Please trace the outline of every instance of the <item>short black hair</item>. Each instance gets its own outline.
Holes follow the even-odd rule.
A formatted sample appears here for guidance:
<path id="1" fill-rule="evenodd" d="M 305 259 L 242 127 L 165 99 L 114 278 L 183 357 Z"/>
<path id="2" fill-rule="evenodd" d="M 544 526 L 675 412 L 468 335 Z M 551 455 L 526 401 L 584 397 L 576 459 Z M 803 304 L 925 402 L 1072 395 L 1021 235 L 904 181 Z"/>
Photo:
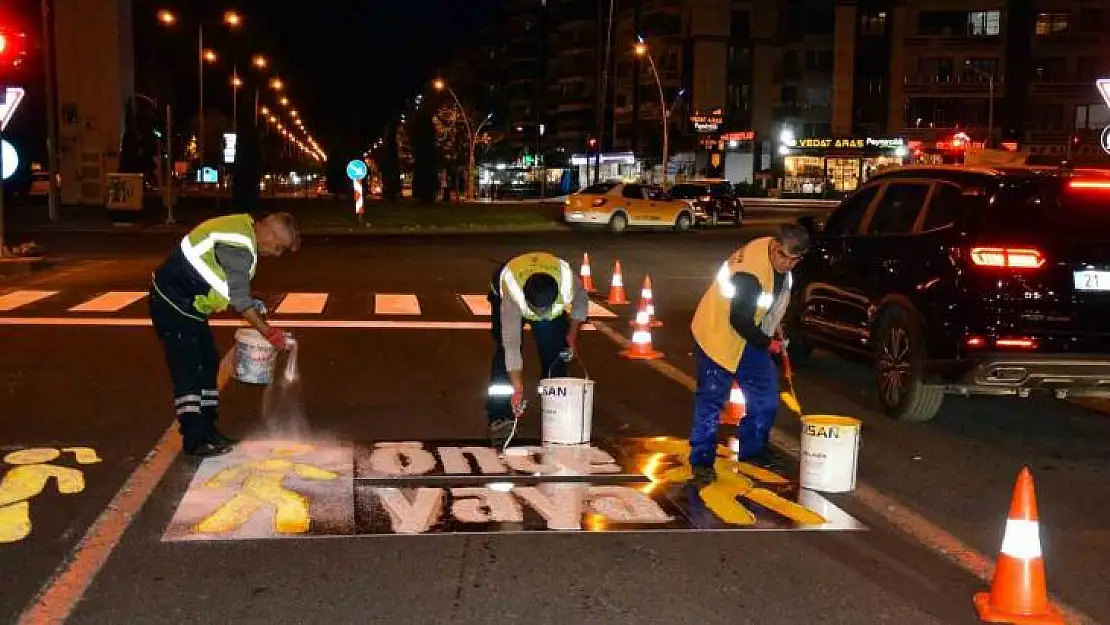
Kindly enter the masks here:
<path id="1" fill-rule="evenodd" d="M 810 236 L 807 230 L 798 224 L 788 223 L 780 226 L 775 238 L 782 246 L 785 253 L 791 256 L 801 256 L 807 252 L 810 244 Z"/>
<path id="2" fill-rule="evenodd" d="M 288 232 L 291 242 L 290 250 L 294 252 L 299 250 L 301 241 L 299 227 L 294 216 L 287 212 L 279 212 L 268 215 L 265 219 L 271 219 Z"/>
<path id="3" fill-rule="evenodd" d="M 534 273 L 525 282 L 523 288 L 526 302 L 536 311 L 543 311 L 549 308 L 556 300 L 558 293 L 558 283 L 554 277 L 545 273 Z"/>

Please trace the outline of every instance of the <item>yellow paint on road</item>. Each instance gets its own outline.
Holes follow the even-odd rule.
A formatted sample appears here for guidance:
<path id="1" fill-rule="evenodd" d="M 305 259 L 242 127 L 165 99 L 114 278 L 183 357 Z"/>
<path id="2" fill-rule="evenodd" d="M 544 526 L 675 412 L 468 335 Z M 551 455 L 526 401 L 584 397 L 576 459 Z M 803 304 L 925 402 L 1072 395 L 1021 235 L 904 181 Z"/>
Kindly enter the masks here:
<path id="1" fill-rule="evenodd" d="M 273 530 L 280 534 L 302 534 L 310 529 L 311 522 L 308 498 L 284 486 L 284 481 L 290 477 L 324 481 L 337 479 L 337 473 L 287 459 L 313 449 L 309 444 L 296 448 L 275 449 L 270 459 L 242 463 L 223 469 L 204 484 L 206 488 L 223 489 L 240 485 L 239 490 L 214 512 L 196 524 L 195 531 L 206 534 L 225 534 L 238 530 L 266 508 L 273 512 Z"/>
<path id="2" fill-rule="evenodd" d="M 26 538 L 33 532 L 30 501 L 44 491 L 48 482 L 53 479 L 60 494 L 74 494 L 82 492 L 85 488 L 84 473 L 79 469 L 51 464 L 65 453 L 72 453 L 79 464 L 93 464 L 101 461 L 93 449 L 82 447 L 60 449 L 43 447 L 23 449 L 11 452 L 4 456 L 3 463 L 15 466 L 6 471 L 0 479 L 0 543 L 14 543 Z"/>
<path id="3" fill-rule="evenodd" d="M 415 294 L 399 294 L 375 293 L 374 309 L 374 313 L 378 315 L 421 315 L 421 310 L 419 302 Z"/>
<path id="4" fill-rule="evenodd" d="M 492 313 L 490 304 L 487 295 L 471 294 L 462 294 L 460 297 L 465 305 L 472 314 L 476 316 L 491 316 Z"/>
<path id="5" fill-rule="evenodd" d="M 324 311 L 329 297 L 327 293 L 309 293 L 291 292 L 286 295 L 276 309 L 274 314 L 320 314 Z"/>

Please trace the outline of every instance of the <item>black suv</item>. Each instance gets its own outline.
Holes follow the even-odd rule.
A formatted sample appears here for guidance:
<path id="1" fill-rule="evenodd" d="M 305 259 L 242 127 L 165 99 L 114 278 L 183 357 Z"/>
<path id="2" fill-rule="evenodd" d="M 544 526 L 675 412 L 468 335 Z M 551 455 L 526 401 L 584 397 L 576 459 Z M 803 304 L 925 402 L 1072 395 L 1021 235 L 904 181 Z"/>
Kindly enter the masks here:
<path id="1" fill-rule="evenodd" d="M 714 226 L 724 222 L 737 226 L 742 225 L 744 208 L 741 200 L 734 192 L 732 185 L 726 180 L 696 180 L 677 184 L 668 191 L 669 196 L 675 199 L 688 200 L 694 209 L 696 223 Z"/>
<path id="2" fill-rule="evenodd" d="M 1110 177 L 1105 172 L 1055 169 L 912 166 L 881 172 L 835 209 L 825 224 L 806 216 L 798 221 L 814 234 L 812 250 L 796 269 L 792 305 L 785 324 L 792 354 L 802 359 L 817 345 L 845 356 L 864 355 L 875 367 L 880 404 L 889 416 L 905 421 L 927 421 L 936 414 L 946 393 L 1028 396 L 1032 390 L 1051 392 L 1057 396 L 1110 396 Z"/>

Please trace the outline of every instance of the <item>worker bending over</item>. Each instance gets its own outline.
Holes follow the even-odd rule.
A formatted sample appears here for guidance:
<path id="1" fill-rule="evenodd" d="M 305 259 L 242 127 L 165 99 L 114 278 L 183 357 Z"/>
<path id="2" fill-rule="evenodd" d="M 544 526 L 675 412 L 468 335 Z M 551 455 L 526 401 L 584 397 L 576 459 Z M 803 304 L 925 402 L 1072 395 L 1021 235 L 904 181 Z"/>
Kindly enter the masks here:
<path id="1" fill-rule="evenodd" d="M 527 321 L 535 338 L 540 362 L 540 378 L 566 376 L 566 363 L 576 355 L 578 327 L 587 319 L 589 300 L 585 289 L 566 261 L 546 252 L 530 252 L 510 259 L 492 274 L 488 299 L 491 305 L 491 325 L 494 348 L 487 402 L 488 433 L 491 446 L 503 447 L 512 431 L 514 418 L 522 411 L 524 397 L 522 343 L 523 324 Z"/>
<path id="2" fill-rule="evenodd" d="M 199 456 L 214 456 L 229 452 L 237 441 L 223 436 L 214 426 L 219 414 L 219 394 L 217 379 L 220 359 L 208 321 L 210 315 L 231 307 L 278 349 L 286 349 L 290 336 L 265 322 L 266 309 L 262 302 L 251 297 L 250 281 L 254 276 L 259 255 L 277 257 L 287 250 L 299 249 L 299 235 L 295 220 L 287 213 L 276 213 L 258 221 L 246 214 L 229 215 L 204 221 L 182 239 L 179 245 L 153 273 L 149 297 L 149 309 L 154 328 L 162 345 L 174 388 L 175 408 L 186 453 Z"/>
<path id="3" fill-rule="evenodd" d="M 754 239 L 732 254 L 722 266 L 697 307 L 691 326 L 695 343 L 697 382 L 690 446 L 695 482 L 704 485 L 717 479 L 714 468 L 719 414 L 736 379 L 744 396 L 746 412 L 739 425 L 740 459 L 763 456 L 778 409 L 778 373 L 771 354 L 780 354 L 784 343 L 776 335 L 789 303 L 792 280 L 790 271 L 806 253 L 809 243 L 809 234 L 798 225 L 783 225 L 776 236 Z"/>

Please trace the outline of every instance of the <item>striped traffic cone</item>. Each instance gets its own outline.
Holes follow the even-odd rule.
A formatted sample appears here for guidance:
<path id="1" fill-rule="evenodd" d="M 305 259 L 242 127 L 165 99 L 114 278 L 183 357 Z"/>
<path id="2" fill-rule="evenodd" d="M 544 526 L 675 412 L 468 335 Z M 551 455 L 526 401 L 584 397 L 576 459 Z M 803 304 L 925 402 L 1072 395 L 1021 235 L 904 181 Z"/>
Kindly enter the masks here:
<path id="1" fill-rule="evenodd" d="M 650 276 L 646 274 L 640 297 L 642 305 L 646 311 L 649 320 L 648 323 L 652 328 L 662 327 L 663 323 L 656 318 L 655 308 L 653 304 L 653 291 Z"/>
<path id="2" fill-rule="evenodd" d="M 610 305 L 625 305 L 630 303 L 626 298 L 620 262 L 616 260 L 611 282 L 609 296 L 607 302 Z"/>
<path id="3" fill-rule="evenodd" d="M 1032 475 L 1027 467 L 1022 469 L 1016 482 L 999 556 L 989 592 L 976 593 L 974 603 L 981 620 L 987 622 L 1041 624 L 1064 624 L 1063 616 L 1048 601 L 1044 566 L 1039 535 L 1039 522 Z"/>
<path id="4" fill-rule="evenodd" d="M 632 346 L 622 351 L 621 355 L 626 358 L 636 360 L 651 360 L 661 358 L 665 355 L 655 350 L 652 345 L 650 326 L 637 324 L 632 336 Z"/>
<path id="5" fill-rule="evenodd" d="M 588 253 L 584 253 L 583 260 L 580 271 L 580 277 L 584 288 L 587 293 L 595 293 L 597 292 L 592 279 L 592 272 L 589 260 Z"/>
<path id="6" fill-rule="evenodd" d="M 652 319 L 650 310 L 651 304 L 641 298 L 639 302 L 637 313 L 633 319 L 629 321 L 629 325 L 635 328 L 639 326 L 654 327 L 659 327 L 663 325 L 656 320 Z"/>
<path id="7" fill-rule="evenodd" d="M 720 416 L 720 423 L 723 425 L 738 426 L 741 420 L 746 415 L 746 402 L 742 391 L 736 381 L 734 380 L 729 396 L 729 400 Z"/>

